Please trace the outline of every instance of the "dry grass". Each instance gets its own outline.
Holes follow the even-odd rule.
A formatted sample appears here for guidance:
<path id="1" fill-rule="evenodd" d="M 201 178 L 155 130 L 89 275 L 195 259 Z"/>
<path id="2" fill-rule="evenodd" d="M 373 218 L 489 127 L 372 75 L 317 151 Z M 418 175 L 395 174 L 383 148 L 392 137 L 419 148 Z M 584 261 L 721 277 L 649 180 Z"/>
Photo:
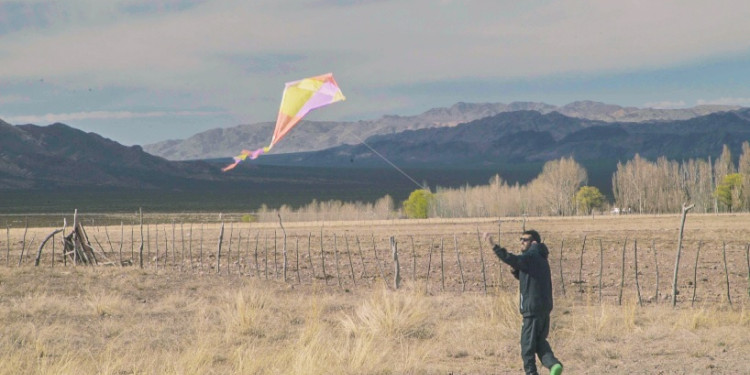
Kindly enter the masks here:
<path id="1" fill-rule="evenodd" d="M 322 279 L 319 258 L 315 258 L 316 278 L 304 267 L 300 284 L 291 275 L 286 283 L 276 275 L 257 277 L 253 264 L 234 257 L 230 274 L 212 271 L 213 260 L 200 269 L 172 263 L 167 268 L 95 267 L 50 266 L 48 257 L 40 268 L 29 263 L 0 267 L 0 374 L 377 374 L 522 374 L 518 340 L 520 328 L 515 281 L 501 271 L 485 249 L 490 283 L 488 295 L 484 295 L 479 271 L 476 230 L 498 230 L 494 221 L 431 221 L 407 224 L 370 223 L 365 227 L 353 223 L 327 224 L 326 230 L 367 239 L 365 263 L 369 277 L 358 278 L 356 286 L 348 276 L 340 289 L 336 283 L 332 250 L 326 252 L 329 280 Z M 707 280 L 699 284 L 697 304 L 692 308 L 684 290 L 676 310 L 658 299 L 639 307 L 633 289 L 631 256 L 628 252 L 628 277 L 622 306 L 617 306 L 622 234 L 639 238 L 639 244 L 653 238 L 660 247 L 661 290 L 666 294 L 671 277 L 677 221 L 675 217 L 533 219 L 527 226 L 536 227 L 553 245 L 563 237 L 571 246 L 562 259 L 566 272 L 567 298 L 561 295 L 558 274 L 553 275 L 557 287 L 550 342 L 570 374 L 671 374 L 694 373 L 733 374 L 750 372 L 745 353 L 750 352 L 750 317 L 742 241 L 748 240 L 747 216 L 714 217 L 696 215 L 687 225 L 684 279 L 692 277 L 691 243 L 731 238 L 735 246 L 729 254 L 733 286 L 733 306 L 722 299 L 723 273 L 719 247 L 703 245 L 699 275 Z M 388 258 L 384 243 L 388 235 L 399 236 L 404 285 L 398 292 L 386 287 L 377 274 L 370 237 L 375 235 L 381 262 Z M 453 233 L 458 234 L 470 291 L 461 294 L 453 264 L 445 291 L 441 291 L 437 237 L 445 236 L 446 263 L 454 261 Z M 577 278 L 582 233 L 610 244 L 605 254 L 605 299 L 600 305 L 594 279 L 598 276 L 598 243 L 587 242 L 583 284 L 570 283 Z M 653 295 L 653 270 L 644 267 L 641 282 L 643 295 Z M 518 236 L 518 222 L 504 222 L 502 241 L 508 244 Z M 415 238 L 419 274 L 416 280 L 411 279 L 410 235 Z M 305 238 L 320 227 L 299 225 L 286 227 Z M 430 284 L 425 284 L 427 249 L 434 251 Z M 552 245 L 553 274 L 559 272 L 559 247 Z M 348 275 L 348 259 L 340 242 L 342 275 Z M 654 257 L 647 249 L 639 259 Z M 355 263 L 357 276 L 363 271 L 360 263 Z M 20 233 L 14 228 L 14 247 Z M 49 231 L 42 227 L 36 238 Z M 17 261 L 20 251 L 10 257 Z"/>

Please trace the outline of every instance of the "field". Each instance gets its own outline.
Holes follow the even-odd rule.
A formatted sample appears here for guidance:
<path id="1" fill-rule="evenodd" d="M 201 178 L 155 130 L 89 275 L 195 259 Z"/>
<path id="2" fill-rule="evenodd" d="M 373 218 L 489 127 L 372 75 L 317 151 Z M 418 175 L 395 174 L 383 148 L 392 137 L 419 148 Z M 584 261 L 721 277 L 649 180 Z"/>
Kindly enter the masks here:
<path id="1" fill-rule="evenodd" d="M 46 245 L 38 267 L 33 266 L 39 244 L 54 228 L 13 226 L 0 235 L 0 314 L 0 373 L 201 374 L 337 374 L 522 374 L 518 343 L 517 283 L 478 237 L 480 232 L 493 232 L 508 249 L 516 249 L 521 227 L 538 229 L 549 247 L 555 295 L 550 342 L 569 374 L 671 374 L 694 373 L 728 374 L 749 373 L 750 303 L 747 246 L 750 241 L 749 215 L 688 215 L 678 273 L 676 307 L 670 305 L 680 219 L 679 215 L 504 219 L 297 223 L 241 223 L 226 217 L 219 256 L 220 223 L 216 216 L 152 216 L 144 223 L 144 269 L 139 268 L 140 227 L 127 220 L 121 225 L 100 226 L 109 220 L 83 220 L 91 244 L 98 249 L 99 266 L 93 267 L 62 260 L 58 234 L 53 263 L 51 242 Z M 400 286 L 395 290 L 392 236 L 398 250 Z"/>

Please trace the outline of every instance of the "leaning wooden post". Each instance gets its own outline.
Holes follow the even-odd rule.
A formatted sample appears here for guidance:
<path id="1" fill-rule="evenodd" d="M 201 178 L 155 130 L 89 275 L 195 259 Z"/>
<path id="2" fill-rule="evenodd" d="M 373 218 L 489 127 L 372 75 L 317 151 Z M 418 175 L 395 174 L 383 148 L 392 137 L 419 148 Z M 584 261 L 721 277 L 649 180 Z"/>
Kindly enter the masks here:
<path id="1" fill-rule="evenodd" d="M 392 252 L 393 259 L 394 263 L 394 286 L 396 290 L 399 290 L 401 278 L 400 273 L 400 266 L 398 256 L 398 252 L 397 243 L 395 237 L 391 236 L 390 241 Z"/>
<path id="2" fill-rule="evenodd" d="M 280 213 L 277 212 L 280 227 L 281 227 L 283 234 L 283 247 L 282 251 L 283 255 L 283 276 L 284 282 L 287 282 L 287 267 L 288 263 L 287 252 L 287 235 L 285 229 L 283 225 L 282 220 Z"/>
<path id="3" fill-rule="evenodd" d="M 563 273 L 563 257 L 564 243 L 564 239 L 561 240 L 560 255 L 559 262 L 560 276 L 561 284 L 563 295 L 564 297 L 566 294 L 565 285 Z"/>
<path id="4" fill-rule="evenodd" d="M 624 286 L 625 270 L 626 247 L 627 243 L 627 238 L 625 238 L 623 245 L 622 255 L 621 270 L 621 279 L 618 297 L 618 305 L 622 305 L 622 299 Z"/>
<path id="5" fill-rule="evenodd" d="M 427 269 L 425 286 L 426 292 L 430 293 L 429 292 L 429 278 L 431 270 L 431 261 L 434 242 L 431 239 L 428 255 L 428 262 Z"/>
<path id="6" fill-rule="evenodd" d="M 637 240 L 634 240 L 634 257 L 635 277 L 635 281 L 637 294 L 638 302 L 639 306 L 642 306 L 642 300 L 640 290 L 638 272 L 638 261 L 637 244 Z"/>
<path id="7" fill-rule="evenodd" d="M 750 243 L 746 245 L 746 258 L 748 274 L 748 295 L 750 298 Z"/>
<path id="8" fill-rule="evenodd" d="M 268 235 L 264 230 L 264 276 L 265 280 L 268 280 Z"/>
<path id="9" fill-rule="evenodd" d="M 414 242 L 413 236 L 410 235 L 411 246 L 412 254 L 412 279 L 416 282 L 417 278 L 417 274 L 416 267 L 417 259 Z"/>
<path id="10" fill-rule="evenodd" d="M 580 263 L 579 268 L 578 281 L 579 283 L 583 283 L 582 274 L 583 263 L 585 246 L 586 244 L 587 235 L 585 233 L 584 237 L 580 256 Z"/>
<path id="11" fill-rule="evenodd" d="M 65 230 L 67 225 L 67 221 L 66 218 L 63 218 L 63 230 L 61 234 L 62 238 L 62 250 L 63 264 L 66 268 L 67 264 L 67 257 L 65 253 Z"/>
<path id="12" fill-rule="evenodd" d="M 653 252 L 654 256 L 655 268 L 655 288 L 654 301 L 658 303 L 659 301 L 659 272 L 658 261 L 657 250 L 655 246 L 655 240 L 652 239 L 651 247 L 652 247 Z"/>
<path id="13" fill-rule="evenodd" d="M 326 285 L 328 285 L 328 280 L 325 267 L 325 260 L 323 234 L 323 230 L 321 226 L 320 242 L 320 246 L 321 258 L 322 268 L 323 278 L 325 281 Z"/>
<path id="14" fill-rule="evenodd" d="M 231 275 L 231 248 L 233 240 L 233 222 L 230 222 L 230 231 L 228 244 L 227 249 L 227 256 L 226 265 L 227 275 Z M 173 243 L 173 255 L 174 253 L 175 243 Z"/>
<path id="15" fill-rule="evenodd" d="M 41 243 L 38 249 L 35 260 L 35 266 L 39 266 L 40 261 L 43 247 L 45 246 L 46 242 L 50 240 L 50 238 L 52 238 L 58 233 L 62 232 L 62 229 L 57 229 L 50 233 Z"/>
<path id="16" fill-rule="evenodd" d="M 26 237 L 28 229 L 28 220 L 26 220 L 26 222 L 23 236 L 22 243 L 22 247 L 18 263 L 19 268 L 21 266 L 25 250 L 26 242 Z"/>
<path id="17" fill-rule="evenodd" d="M 192 272 L 194 270 L 193 259 L 192 250 L 193 228 L 193 224 L 191 221 L 189 229 L 189 265 Z"/>
<path id="18" fill-rule="evenodd" d="M 732 304 L 730 293 L 730 289 L 729 276 L 726 257 L 726 243 L 724 240 L 723 245 L 722 251 L 723 257 L 723 262 L 726 280 L 726 287 L 727 297 L 730 307 Z"/>
<path id="19" fill-rule="evenodd" d="M 220 273 L 220 269 L 221 249 L 223 240 L 224 230 L 224 222 L 222 221 L 220 229 L 220 232 L 218 240 L 217 262 L 216 269 L 216 274 Z"/>
<path id="20" fill-rule="evenodd" d="M 699 241 L 698 246 L 696 253 L 694 268 L 693 292 L 691 300 L 691 308 L 694 304 L 696 296 L 697 282 L 697 269 L 700 250 L 702 245 L 702 241 Z"/>
<path id="21" fill-rule="evenodd" d="M 487 294 L 487 286 L 486 273 L 485 262 L 483 254 L 483 245 L 480 232 L 478 226 L 477 228 L 477 237 L 479 245 L 479 249 L 481 265 L 481 270 L 484 289 L 484 294 Z"/>
<path id="22" fill-rule="evenodd" d="M 362 272 L 361 276 L 363 279 L 368 277 L 366 270 L 365 260 L 363 254 L 360 242 L 357 236 L 355 234 L 355 239 L 357 244 L 359 256 L 362 263 Z M 347 249 L 348 247 L 348 239 L 347 241 Z"/>
<path id="23" fill-rule="evenodd" d="M 299 257 L 299 239 L 297 235 L 295 235 L 295 239 L 296 245 L 295 249 L 296 257 L 296 267 L 297 280 L 298 284 L 301 284 L 300 268 Z"/>
<path id="24" fill-rule="evenodd" d="M 256 234 L 255 244 L 254 257 L 255 264 L 256 276 L 259 280 L 261 278 L 260 273 L 258 257 L 259 237 L 259 230 Z"/>
<path id="25" fill-rule="evenodd" d="M 314 281 L 315 277 L 314 265 L 313 264 L 311 252 L 311 232 L 309 232 L 308 235 L 308 257 L 312 278 L 311 282 L 312 281 Z"/>
<path id="26" fill-rule="evenodd" d="M 599 282 L 598 286 L 599 292 L 599 302 L 601 305 L 602 299 L 602 285 L 603 263 L 603 252 L 604 252 L 601 238 L 599 239 L 600 249 L 600 253 L 599 278 Z"/>
<path id="27" fill-rule="evenodd" d="M 461 287 L 461 291 L 464 292 L 465 290 L 465 281 L 461 263 L 460 256 L 460 252 L 459 252 L 457 236 L 454 233 L 454 246 L 457 258 L 457 264 L 459 269 L 460 275 Z"/>
<path id="28" fill-rule="evenodd" d="M 356 280 L 353 265 L 351 254 L 350 247 L 349 248 L 348 238 L 345 233 L 345 244 L 348 257 L 353 285 L 356 286 Z"/>
<path id="29" fill-rule="evenodd" d="M 441 291 L 445 291 L 445 279 L 444 258 L 444 241 L 442 237 L 441 236 L 440 253 L 441 274 Z"/>
<path id="30" fill-rule="evenodd" d="M 680 228 L 678 242 L 678 246 L 676 254 L 675 266 L 674 270 L 672 288 L 672 294 L 671 299 L 672 307 L 676 307 L 677 282 L 679 265 L 680 255 L 681 257 L 682 242 L 684 230 L 684 226 L 686 218 L 688 211 L 692 209 L 694 205 L 687 206 L 683 203 L 682 210 L 682 215 Z"/>
<path id="31" fill-rule="evenodd" d="M 342 283 L 340 274 L 339 257 L 339 253 L 337 247 L 337 237 L 335 233 L 334 234 L 334 246 L 335 264 L 337 280 L 338 284 L 340 288 L 342 287 Z"/>

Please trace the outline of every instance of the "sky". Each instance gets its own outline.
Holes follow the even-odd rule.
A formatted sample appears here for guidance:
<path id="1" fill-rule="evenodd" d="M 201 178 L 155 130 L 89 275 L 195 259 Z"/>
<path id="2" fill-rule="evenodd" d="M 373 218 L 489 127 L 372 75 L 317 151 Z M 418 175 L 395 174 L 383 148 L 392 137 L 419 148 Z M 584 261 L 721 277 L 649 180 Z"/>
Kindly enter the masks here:
<path id="1" fill-rule="evenodd" d="M 307 119 L 323 121 L 351 121 L 375 119 L 387 115 L 414 116 L 432 108 L 450 106 L 458 102 L 497 103 L 528 101 L 562 105 L 582 99 L 635 107 L 681 108 L 704 104 L 728 104 L 750 106 L 750 0 L 583 1 L 451 0 L 111 0 L 0 1 L 0 118 L 8 123 L 46 125 L 59 122 L 130 145 L 185 138 L 209 129 L 275 120 L 285 82 L 332 71 L 347 100 L 312 112 Z"/>

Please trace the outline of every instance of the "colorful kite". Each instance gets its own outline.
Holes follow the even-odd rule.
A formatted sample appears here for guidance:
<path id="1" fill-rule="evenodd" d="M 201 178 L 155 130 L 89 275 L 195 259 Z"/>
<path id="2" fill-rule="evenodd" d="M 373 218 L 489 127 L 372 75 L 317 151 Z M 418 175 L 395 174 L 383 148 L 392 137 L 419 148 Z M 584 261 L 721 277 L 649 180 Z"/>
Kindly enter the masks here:
<path id="1" fill-rule="evenodd" d="M 345 98 L 333 77 L 332 73 L 326 74 L 286 83 L 282 98 L 274 133 L 270 144 L 266 147 L 260 148 L 254 151 L 244 150 L 239 155 L 234 157 L 234 163 L 222 168 L 225 172 L 234 168 L 241 162 L 248 158 L 255 159 L 262 153 L 267 153 L 278 142 L 306 115 L 313 110 L 345 99 Z"/>

